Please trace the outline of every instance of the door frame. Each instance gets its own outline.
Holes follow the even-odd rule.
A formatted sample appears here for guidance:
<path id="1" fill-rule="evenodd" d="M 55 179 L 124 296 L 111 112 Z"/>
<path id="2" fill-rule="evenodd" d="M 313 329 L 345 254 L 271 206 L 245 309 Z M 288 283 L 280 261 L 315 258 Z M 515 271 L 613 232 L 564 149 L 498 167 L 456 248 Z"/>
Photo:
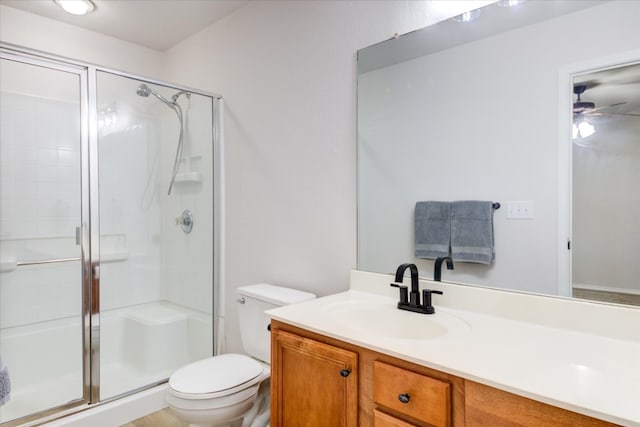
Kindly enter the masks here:
<path id="1" fill-rule="evenodd" d="M 81 284 L 82 302 L 81 310 L 82 344 L 82 396 L 69 402 L 7 422 L 7 426 L 19 425 L 36 419 L 42 421 L 43 417 L 77 410 L 78 407 L 88 405 L 91 401 L 91 346 L 91 309 L 90 305 L 91 295 L 90 284 L 93 278 L 90 262 L 90 225 L 91 221 L 89 209 L 89 166 L 87 154 L 89 147 L 89 137 L 88 120 L 89 116 L 88 83 L 88 67 L 82 65 L 39 56 L 24 51 L 8 49 L 3 43 L 0 50 L 0 59 L 77 75 L 79 80 L 78 92 L 79 96 L 80 138 L 80 188 L 81 206 L 79 243 L 81 251 L 80 259 L 81 263 Z"/>
<path id="2" fill-rule="evenodd" d="M 572 252 L 571 248 L 572 234 L 572 199 L 573 185 L 572 181 L 573 165 L 572 148 L 573 142 L 572 133 L 573 115 L 572 110 L 574 93 L 572 81 L 575 76 L 615 68 L 640 62 L 640 49 L 636 49 L 563 66 L 559 68 L 558 105 L 558 197 L 558 227 L 557 240 L 558 262 L 558 295 L 566 297 L 572 297 L 573 286 L 572 277 Z"/>

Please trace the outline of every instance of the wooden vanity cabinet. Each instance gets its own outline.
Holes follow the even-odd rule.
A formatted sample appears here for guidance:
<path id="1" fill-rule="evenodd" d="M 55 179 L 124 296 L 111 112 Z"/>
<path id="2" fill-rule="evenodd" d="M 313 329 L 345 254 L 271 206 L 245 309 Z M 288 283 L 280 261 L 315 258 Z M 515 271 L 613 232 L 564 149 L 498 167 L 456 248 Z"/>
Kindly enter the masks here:
<path id="1" fill-rule="evenodd" d="M 410 427 L 450 426 L 457 427 L 464 426 L 464 384 L 462 379 L 286 324 L 273 320 L 271 324 L 271 427 L 340 426 Z M 410 402 L 406 405 L 398 401 L 398 394 L 410 393 Z M 435 384 L 440 400 L 432 400 L 431 387 Z M 346 378 L 338 373 L 344 369 L 352 370 Z M 427 381 L 415 389 L 415 379 Z M 430 424 L 436 419 L 444 419 L 444 424 Z M 430 396 L 426 408 L 424 399 Z M 446 407 L 438 407 L 442 401 Z"/>
<path id="2" fill-rule="evenodd" d="M 565 427 L 605 427 L 613 424 L 516 395 L 321 335 L 274 320 L 271 324 L 272 342 L 271 375 L 271 427 L 355 427 L 460 427 L 464 426 L 483 427 L 537 427 L 542 426 Z M 402 393 L 408 395 L 408 400 L 401 397 Z"/>

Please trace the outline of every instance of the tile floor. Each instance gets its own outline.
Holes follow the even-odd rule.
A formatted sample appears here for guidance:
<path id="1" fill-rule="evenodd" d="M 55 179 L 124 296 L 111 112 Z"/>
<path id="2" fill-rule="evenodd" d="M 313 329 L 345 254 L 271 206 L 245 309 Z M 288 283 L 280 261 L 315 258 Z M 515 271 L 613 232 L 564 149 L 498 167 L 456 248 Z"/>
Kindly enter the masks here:
<path id="1" fill-rule="evenodd" d="M 173 414 L 169 408 L 166 408 L 162 410 L 148 415 L 130 422 L 119 427 L 188 427 L 188 423 L 181 421 Z"/>

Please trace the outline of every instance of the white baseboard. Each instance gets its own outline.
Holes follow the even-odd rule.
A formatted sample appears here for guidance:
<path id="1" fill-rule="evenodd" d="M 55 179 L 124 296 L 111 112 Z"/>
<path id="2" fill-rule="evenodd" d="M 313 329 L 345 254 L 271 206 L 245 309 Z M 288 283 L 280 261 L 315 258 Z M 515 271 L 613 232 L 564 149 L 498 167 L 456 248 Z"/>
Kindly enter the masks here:
<path id="1" fill-rule="evenodd" d="M 579 289 L 596 291 L 609 292 L 623 293 L 628 294 L 640 295 L 640 289 L 633 289 L 612 287 L 597 285 L 574 283 L 573 285 L 573 289 Z"/>

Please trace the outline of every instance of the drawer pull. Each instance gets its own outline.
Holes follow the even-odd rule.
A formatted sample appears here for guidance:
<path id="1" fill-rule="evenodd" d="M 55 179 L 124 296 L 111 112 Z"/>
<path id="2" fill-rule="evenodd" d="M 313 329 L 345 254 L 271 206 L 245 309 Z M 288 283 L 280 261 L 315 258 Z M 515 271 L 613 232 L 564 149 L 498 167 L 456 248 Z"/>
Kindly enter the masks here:
<path id="1" fill-rule="evenodd" d="M 339 372 L 342 377 L 348 377 L 350 375 L 351 371 L 350 369 L 343 369 L 339 371 Z"/>
<path id="2" fill-rule="evenodd" d="M 403 403 L 409 403 L 410 399 L 410 395 L 407 393 L 403 393 L 405 394 L 399 394 L 398 396 L 398 400 Z"/>

